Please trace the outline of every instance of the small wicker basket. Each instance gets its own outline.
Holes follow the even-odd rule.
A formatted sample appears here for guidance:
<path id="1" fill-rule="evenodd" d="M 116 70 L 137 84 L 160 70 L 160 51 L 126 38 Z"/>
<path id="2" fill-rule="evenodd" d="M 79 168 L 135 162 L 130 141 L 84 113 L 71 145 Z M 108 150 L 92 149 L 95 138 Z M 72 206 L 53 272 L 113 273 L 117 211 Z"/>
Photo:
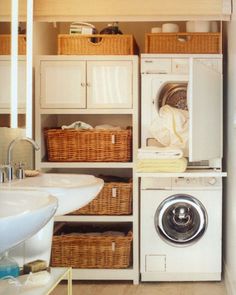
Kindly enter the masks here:
<path id="1" fill-rule="evenodd" d="M 48 161 L 65 162 L 124 162 L 131 161 L 132 155 L 132 133 L 131 129 L 117 131 L 103 130 L 81 130 L 69 129 L 65 130 L 59 129 L 49 129 L 44 132 L 46 141 Z"/>
<path id="2" fill-rule="evenodd" d="M 61 55 L 129 55 L 138 54 L 138 48 L 134 38 L 132 35 L 84 35 L 70 34 L 72 35 L 64 34 L 58 34 L 58 54 Z"/>
<path id="3" fill-rule="evenodd" d="M 129 267 L 131 262 L 131 252 L 132 232 L 130 231 L 123 236 L 109 235 L 96 235 L 96 233 L 79 233 L 75 232 L 75 228 L 71 227 L 67 224 L 55 233 L 52 244 L 51 266 L 56 267 L 90 268 L 116 269 Z"/>
<path id="4" fill-rule="evenodd" d="M 11 35 L 7 34 L 2 34 L 4 35 L 0 35 L 0 55 L 10 55 L 11 53 Z M 26 35 L 25 35 L 21 34 L 23 35 L 18 35 L 18 54 L 21 55 L 25 55 L 26 53 Z"/>
<path id="5" fill-rule="evenodd" d="M 145 35 L 145 53 L 187 53 L 204 54 L 202 53 L 211 54 L 217 54 L 222 52 L 221 43 L 221 33 L 151 33 Z"/>
<path id="6" fill-rule="evenodd" d="M 103 188 L 96 198 L 87 205 L 78 210 L 71 212 L 70 215 L 127 215 L 132 213 L 132 182 L 119 182 L 105 182 Z"/>

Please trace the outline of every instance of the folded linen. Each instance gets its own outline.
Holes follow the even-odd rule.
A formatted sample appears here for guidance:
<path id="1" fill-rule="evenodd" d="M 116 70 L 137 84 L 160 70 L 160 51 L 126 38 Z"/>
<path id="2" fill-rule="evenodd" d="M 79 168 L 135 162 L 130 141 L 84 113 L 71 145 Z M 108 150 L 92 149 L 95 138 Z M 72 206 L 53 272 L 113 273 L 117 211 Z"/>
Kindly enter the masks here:
<path id="1" fill-rule="evenodd" d="M 99 125 L 95 126 L 95 129 L 98 130 L 106 130 L 119 131 L 123 129 L 119 126 L 115 126 L 108 124 L 101 124 L 103 125 Z"/>
<path id="2" fill-rule="evenodd" d="M 178 159 L 143 159 L 138 161 L 137 166 L 137 172 L 144 172 L 142 173 L 148 172 L 146 173 L 155 172 L 178 172 L 180 173 L 185 171 L 187 167 L 187 159 L 185 158 L 182 158 Z"/>
<path id="3" fill-rule="evenodd" d="M 80 121 L 76 121 L 71 124 L 69 125 L 64 125 L 60 128 L 64 130 L 65 129 L 69 129 L 84 130 L 90 130 L 94 128 L 90 125 L 84 122 Z"/>
<path id="4" fill-rule="evenodd" d="M 179 159 L 183 157 L 183 151 L 180 149 L 176 149 L 168 147 L 161 147 L 149 146 L 147 147 L 146 147 L 138 149 L 138 159 Z"/>

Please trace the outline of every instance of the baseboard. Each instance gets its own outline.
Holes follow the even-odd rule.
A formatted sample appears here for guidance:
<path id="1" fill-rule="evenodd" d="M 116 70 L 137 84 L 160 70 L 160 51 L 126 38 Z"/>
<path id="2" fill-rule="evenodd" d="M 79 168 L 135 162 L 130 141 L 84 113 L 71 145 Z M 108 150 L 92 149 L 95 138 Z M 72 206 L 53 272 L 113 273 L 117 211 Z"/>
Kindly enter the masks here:
<path id="1" fill-rule="evenodd" d="M 225 285 L 227 293 L 227 295 L 236 295 L 236 290 L 233 286 L 233 279 L 230 273 L 226 263 L 224 261 L 224 277 Z"/>

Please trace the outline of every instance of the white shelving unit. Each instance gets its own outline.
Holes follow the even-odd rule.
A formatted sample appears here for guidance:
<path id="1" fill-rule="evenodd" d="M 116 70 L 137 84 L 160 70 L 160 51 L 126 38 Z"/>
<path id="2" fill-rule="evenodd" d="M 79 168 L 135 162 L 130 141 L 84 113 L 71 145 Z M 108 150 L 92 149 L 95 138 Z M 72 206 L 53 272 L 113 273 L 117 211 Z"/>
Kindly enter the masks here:
<path id="1" fill-rule="evenodd" d="M 45 171 L 55 171 L 77 173 L 83 172 L 97 175 L 102 171 L 112 175 L 118 173 L 120 177 L 121 175 L 133 177 L 133 210 L 132 215 L 126 216 L 79 216 L 71 215 L 57 217 L 54 221 L 68 222 L 91 223 L 129 224 L 133 232 L 132 254 L 133 258 L 133 263 L 131 267 L 127 269 L 73 269 L 72 274 L 73 279 L 80 279 L 89 280 L 93 279 L 106 280 L 132 280 L 136 285 L 139 281 L 139 252 L 138 197 L 138 179 L 135 168 L 137 150 L 138 146 L 138 103 L 138 56 L 57 56 L 49 55 L 47 56 L 39 56 L 36 63 L 35 124 L 35 129 L 36 141 L 41 145 L 41 153 L 36 153 L 36 168 Z M 133 157 L 131 162 L 48 162 L 47 158 L 43 132 L 44 128 L 60 127 L 62 125 L 71 123 L 79 120 L 84 121 L 94 126 L 100 124 L 106 124 L 119 125 L 123 127 L 131 125 L 133 137 L 132 148 Z M 103 66 L 108 68 L 109 74 L 104 76 Z M 70 86 L 71 80 L 73 85 L 67 96 L 67 89 L 63 88 Z M 94 71 L 98 81 L 93 79 L 92 71 Z M 62 71 L 67 71 L 67 81 L 64 81 L 65 73 Z M 62 87 L 64 91 L 59 91 Z M 106 91 L 108 87 L 111 91 Z M 77 83 L 76 87 L 73 83 Z"/>

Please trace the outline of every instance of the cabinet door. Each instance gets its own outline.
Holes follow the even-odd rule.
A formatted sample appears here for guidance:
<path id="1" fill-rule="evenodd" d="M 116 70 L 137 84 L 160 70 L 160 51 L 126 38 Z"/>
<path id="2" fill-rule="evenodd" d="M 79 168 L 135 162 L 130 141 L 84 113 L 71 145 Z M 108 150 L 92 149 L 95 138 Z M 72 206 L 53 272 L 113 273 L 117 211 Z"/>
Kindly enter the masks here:
<path id="1" fill-rule="evenodd" d="M 87 87 L 87 104 L 88 108 L 132 108 L 132 61 L 87 61 L 87 78 L 88 82 Z"/>
<path id="2" fill-rule="evenodd" d="M 190 59 L 190 68 L 188 100 L 190 120 L 189 141 L 189 155 L 190 161 L 196 161 L 213 159 L 222 157 L 222 74 L 206 64 L 196 59 Z"/>
<path id="3" fill-rule="evenodd" d="M 0 108 L 10 108 L 11 94 L 11 62 L 8 60 L 3 60 L 5 61 L 0 61 Z M 18 64 L 18 108 L 25 108 L 26 88 L 26 65 L 25 61 L 19 61 Z"/>
<path id="4" fill-rule="evenodd" d="M 86 77 L 85 73 L 86 69 L 86 65 L 85 61 L 41 61 L 41 76 L 40 99 L 42 108 L 86 108 Z"/>

